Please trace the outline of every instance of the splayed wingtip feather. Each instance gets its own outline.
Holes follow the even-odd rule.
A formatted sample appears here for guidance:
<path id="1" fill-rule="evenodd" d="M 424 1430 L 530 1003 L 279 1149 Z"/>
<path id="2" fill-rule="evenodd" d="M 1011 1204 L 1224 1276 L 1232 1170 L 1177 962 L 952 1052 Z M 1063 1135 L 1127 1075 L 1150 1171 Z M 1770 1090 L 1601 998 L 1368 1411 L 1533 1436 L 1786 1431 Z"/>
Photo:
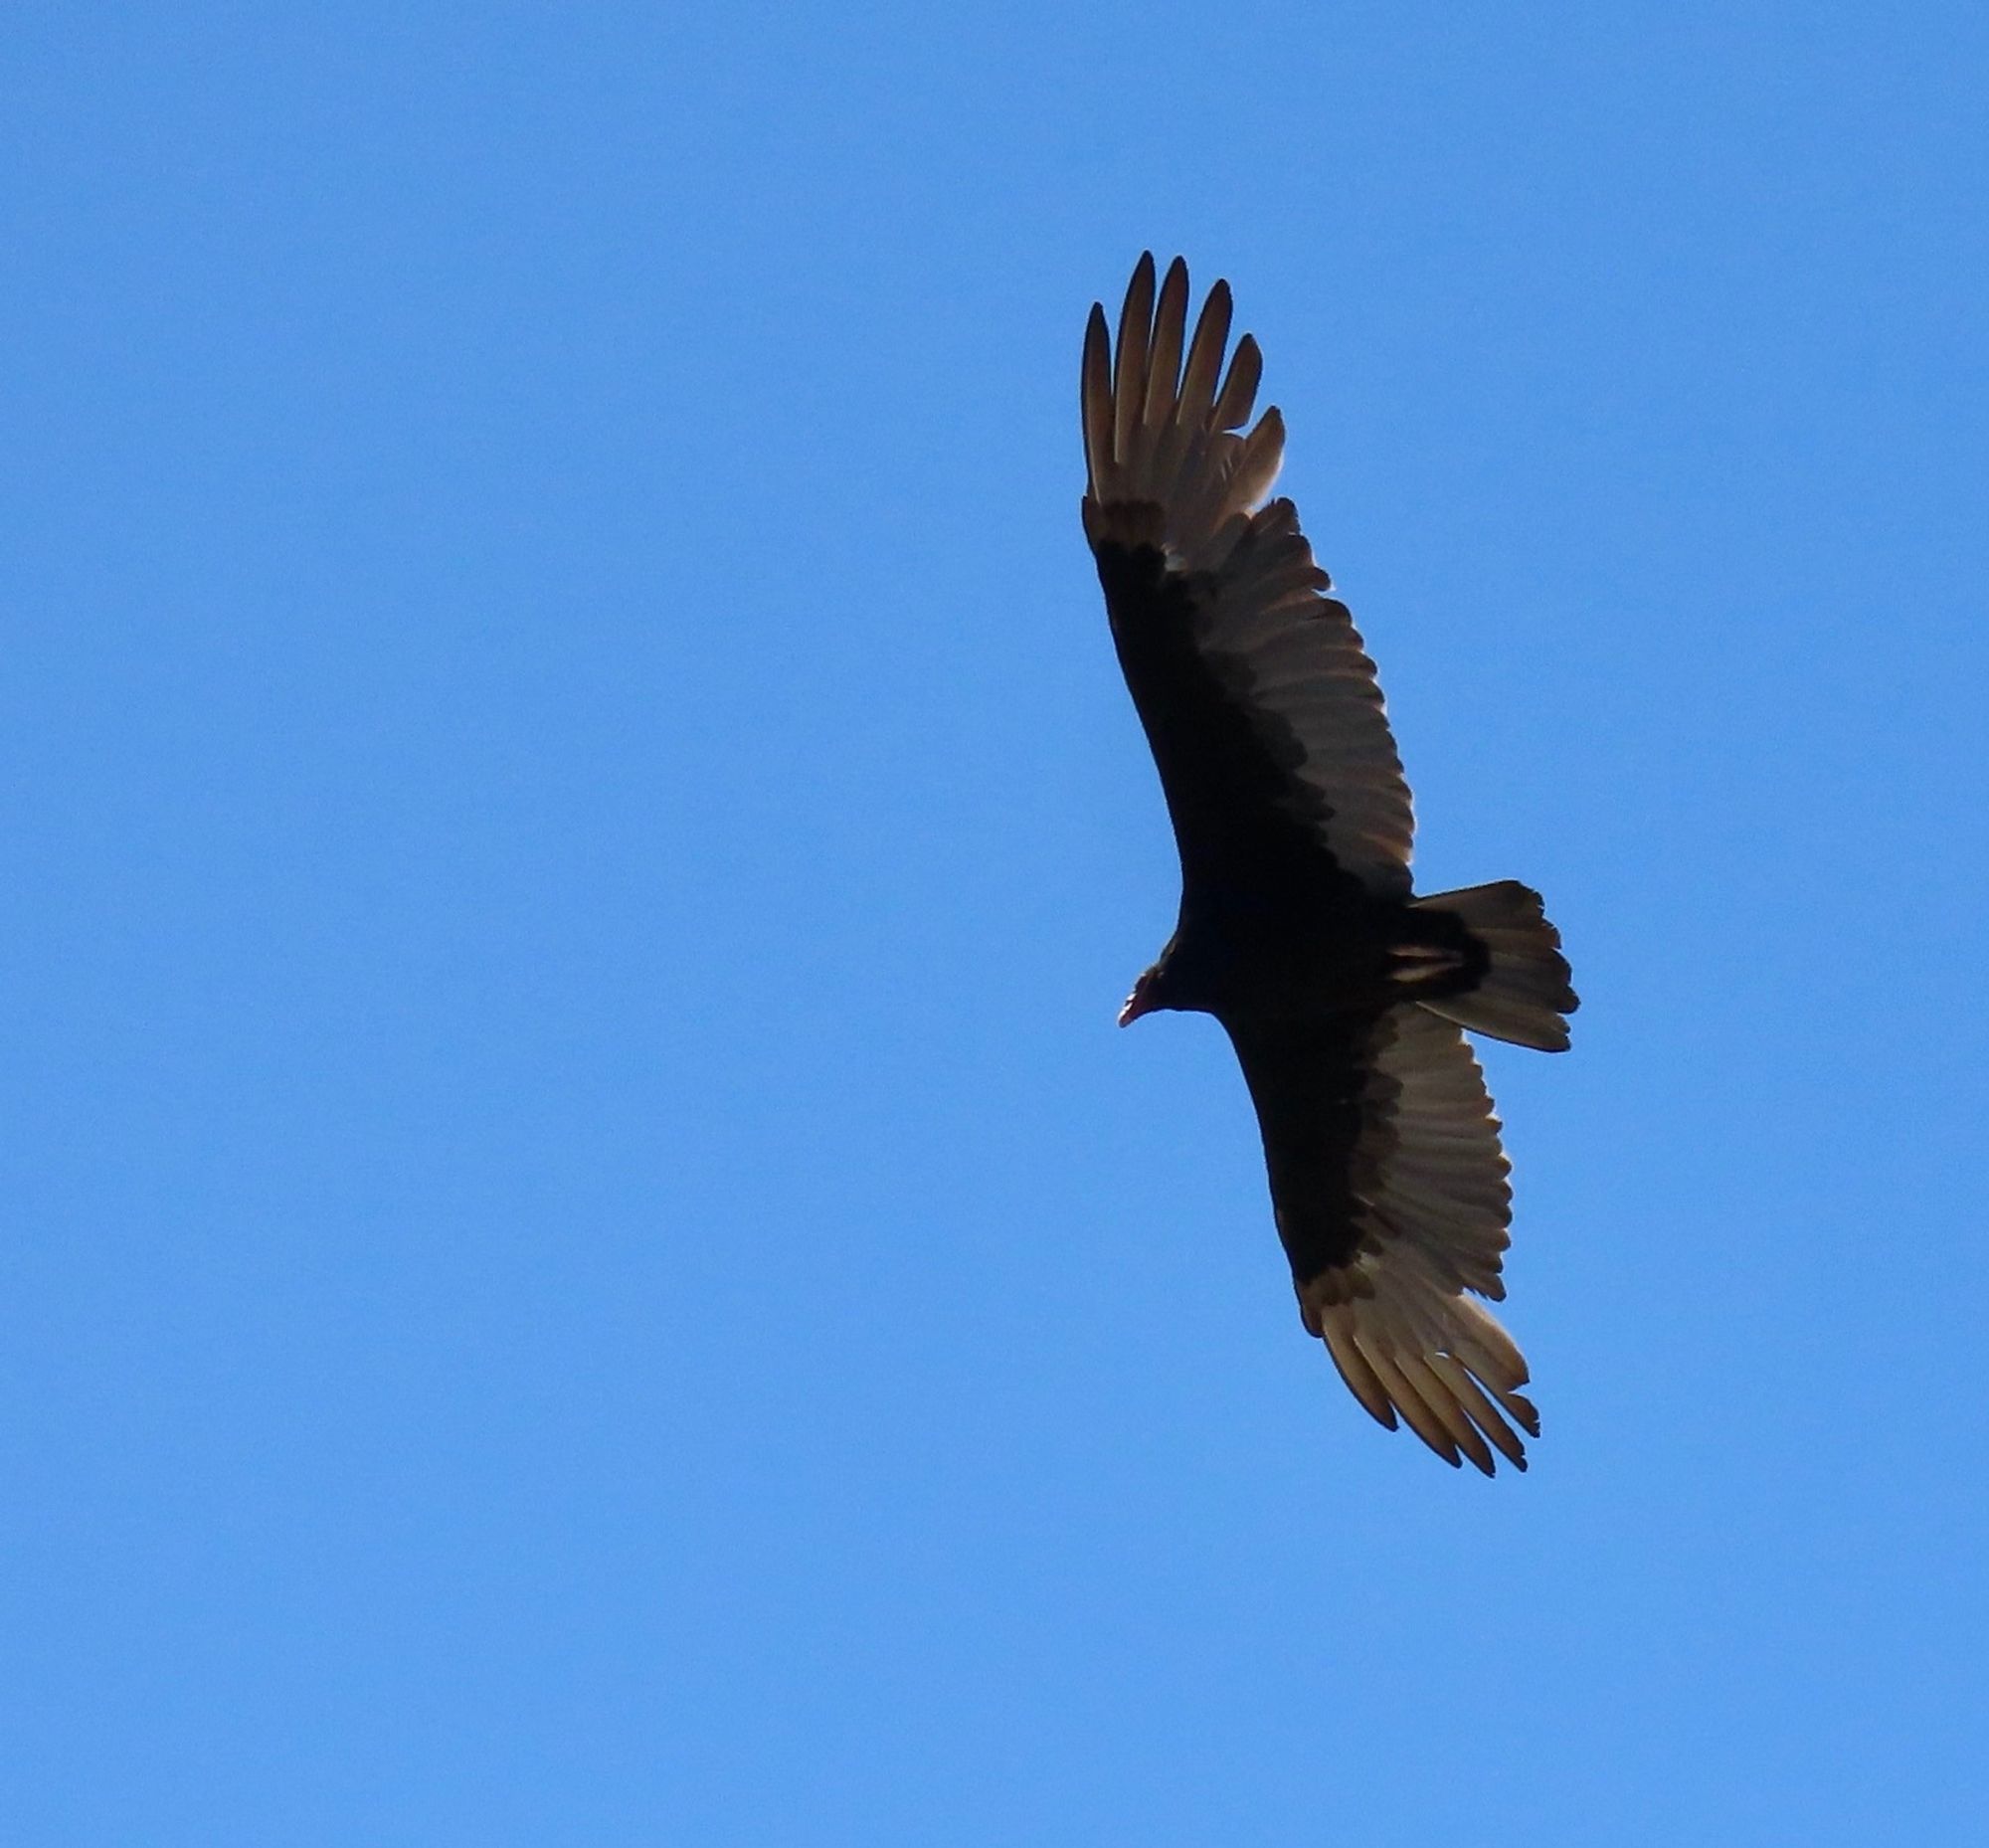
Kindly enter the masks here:
<path id="1" fill-rule="evenodd" d="M 1236 343 L 1225 380 L 1218 395 L 1213 419 L 1214 427 L 1227 431 L 1239 430 L 1249 420 L 1262 374 L 1262 355 L 1254 336 L 1246 332 Z"/>
<path id="2" fill-rule="evenodd" d="M 1154 304 L 1155 271 L 1152 253 L 1144 253 L 1135 272 L 1121 311 L 1113 386 L 1115 418 L 1114 461 L 1122 464 L 1130 460 L 1143 411 L 1145 378 Z"/>
<path id="3" fill-rule="evenodd" d="M 1184 261 L 1177 257 L 1170 265 L 1160 292 L 1148 362 L 1143 408 L 1143 421 L 1152 427 L 1173 421 L 1177 390 L 1189 281 Z"/>
<path id="4" fill-rule="evenodd" d="M 1355 1342 L 1351 1313 L 1344 1307 L 1328 1308 L 1320 1318 L 1308 1317 L 1308 1326 L 1323 1339 L 1330 1357 L 1342 1379 L 1358 1403 L 1383 1427 L 1392 1431 L 1398 1427 L 1398 1418 L 1389 1397 Z"/>
<path id="5" fill-rule="evenodd" d="M 1176 421 L 1184 426 L 1205 423 L 1211 411 L 1232 315 L 1232 301 L 1227 283 L 1218 279 L 1207 295 L 1193 335 L 1176 404 Z"/>
<path id="6" fill-rule="evenodd" d="M 1103 303 L 1094 303 L 1086 327 L 1081 374 L 1081 408 L 1087 461 L 1088 490 L 1094 499 L 1102 499 L 1107 491 L 1113 441 L 1110 334 Z"/>

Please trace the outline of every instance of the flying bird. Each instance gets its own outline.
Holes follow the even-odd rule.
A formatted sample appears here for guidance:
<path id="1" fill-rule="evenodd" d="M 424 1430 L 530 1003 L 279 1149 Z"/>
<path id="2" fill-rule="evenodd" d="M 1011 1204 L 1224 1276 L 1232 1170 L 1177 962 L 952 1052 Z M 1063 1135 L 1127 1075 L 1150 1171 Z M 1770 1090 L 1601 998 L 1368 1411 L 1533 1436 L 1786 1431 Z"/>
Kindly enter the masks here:
<path id="1" fill-rule="evenodd" d="M 1275 1223 L 1291 1267 L 1301 1317 L 1360 1403 L 1390 1430 L 1402 1419 L 1438 1456 L 1494 1473 L 1496 1452 L 1525 1469 L 1524 1432 L 1539 1433 L 1523 1355 L 1478 1298 L 1501 1299 L 1512 1196 L 1497 1117 L 1464 1029 L 1550 1052 L 1565 1049 L 1577 996 L 1537 892 L 1511 880 L 1416 897 L 1410 880 L 1411 803 L 1370 658 L 1302 532 L 1291 500 L 1269 497 L 1285 443 L 1277 408 L 1251 422 L 1262 357 L 1247 333 L 1227 356 L 1231 290 L 1216 281 L 1189 336 L 1187 269 L 1177 258 L 1158 287 L 1151 254 L 1137 265 L 1113 340 L 1102 303 L 1093 305 L 1082 354 L 1081 413 L 1088 478 L 1082 511 L 1120 663 L 1155 758 L 1179 851 L 1182 890 L 1175 933 L 1124 1004 L 1120 1024 L 1161 1009 L 1212 1014 L 1231 1038 L 1261 1129 Z"/>

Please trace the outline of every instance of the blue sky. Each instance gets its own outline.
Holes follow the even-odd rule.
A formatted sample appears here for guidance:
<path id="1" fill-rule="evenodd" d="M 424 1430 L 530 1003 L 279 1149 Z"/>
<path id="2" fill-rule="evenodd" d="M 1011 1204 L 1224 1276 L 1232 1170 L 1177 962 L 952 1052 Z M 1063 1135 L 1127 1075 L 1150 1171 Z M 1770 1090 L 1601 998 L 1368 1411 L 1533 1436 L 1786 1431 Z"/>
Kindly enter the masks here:
<path id="1" fill-rule="evenodd" d="M 0 348 L 5 1166 L 0 1330 L 4 1813 L 33 1844 L 1337 1842 L 1963 1842 L 1984 1833 L 1982 1233 L 1984 289 L 1985 25 L 1963 6 L 370 7 L 12 7 L 6 15 Z M 1112 1016 L 1172 923 L 1173 849 L 1077 526 L 1076 356 L 1085 312 L 1149 246 L 1232 280 L 1292 433 L 1285 483 L 1376 653 L 1417 801 L 1425 887 L 1520 875 L 1545 890 L 1586 999 L 1568 1058 L 1488 1050 L 1519 1183 L 1508 1319 L 1533 1360 L 1545 1430 L 1527 1477 L 1463 1477 L 1367 1422 L 1297 1326 L 1240 1079 L 1209 1021 Z"/>

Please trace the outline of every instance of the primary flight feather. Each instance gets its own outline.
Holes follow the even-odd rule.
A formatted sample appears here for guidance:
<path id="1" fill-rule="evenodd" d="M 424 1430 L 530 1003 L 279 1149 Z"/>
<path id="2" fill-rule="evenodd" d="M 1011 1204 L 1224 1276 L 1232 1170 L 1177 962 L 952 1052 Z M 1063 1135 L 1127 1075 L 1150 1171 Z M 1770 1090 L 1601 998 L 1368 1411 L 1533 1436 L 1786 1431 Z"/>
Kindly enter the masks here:
<path id="1" fill-rule="evenodd" d="M 1247 333 L 1230 348 L 1231 291 L 1218 280 L 1187 333 L 1188 278 L 1178 258 L 1158 286 L 1149 255 L 1136 268 L 1113 339 L 1102 304 L 1093 306 L 1082 355 L 1081 412 L 1088 476 L 1082 517 L 1103 587 L 1116 649 L 1159 771 L 1181 857 L 1182 889 L 1175 933 L 1123 1007 L 1121 1024 L 1157 1009 L 1208 1012 L 1229 1033 L 1260 1122 L 1274 1213 L 1307 1331 L 1321 1339 L 1355 1397 L 1387 1427 L 1404 1420 L 1439 1456 L 1493 1473 L 1496 1453 L 1525 1468 L 1523 1432 L 1538 1435 L 1521 1352 L 1477 1297 L 1500 1298 L 1512 1193 L 1491 1100 L 1462 1028 L 1548 1051 L 1565 1049 L 1575 999 L 1556 933 L 1534 890 L 1511 880 L 1416 898 L 1409 873 L 1412 807 L 1369 657 L 1286 500 L 1268 498 L 1283 456 L 1283 421 L 1273 407 L 1251 424 L 1262 358 Z"/>

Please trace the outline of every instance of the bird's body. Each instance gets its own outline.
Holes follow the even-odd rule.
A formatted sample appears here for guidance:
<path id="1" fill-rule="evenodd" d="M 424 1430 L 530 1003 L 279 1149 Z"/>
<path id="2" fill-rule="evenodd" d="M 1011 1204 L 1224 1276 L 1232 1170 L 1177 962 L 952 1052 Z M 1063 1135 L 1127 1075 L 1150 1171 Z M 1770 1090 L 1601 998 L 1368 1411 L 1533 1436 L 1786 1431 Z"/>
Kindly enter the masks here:
<path id="1" fill-rule="evenodd" d="M 1229 322 L 1229 290 L 1218 282 L 1186 342 L 1186 272 L 1176 261 L 1157 297 L 1151 257 L 1136 272 L 1114 345 L 1098 306 L 1086 334 L 1082 402 L 1089 478 L 1084 513 L 1121 665 L 1155 758 L 1181 856 L 1182 892 L 1175 935 L 1128 999 L 1121 1022 L 1159 1009 L 1210 1013 L 1229 1033 L 1260 1121 L 1275 1214 L 1308 1330 L 1322 1338 L 1356 1397 L 1389 1426 L 1399 1412 L 1438 1453 L 1492 1471 L 1494 1446 L 1524 1468 L 1524 1447 L 1512 1425 L 1537 1428 L 1517 1348 L 1467 1292 L 1497 1297 L 1511 1201 L 1495 1118 L 1460 1025 L 1550 1050 L 1566 1045 L 1567 970 L 1536 894 L 1512 881 L 1417 899 L 1409 882 L 1410 803 L 1369 662 L 1346 610 L 1313 560 L 1290 501 L 1264 499 L 1282 455 L 1282 423 L 1273 409 L 1244 435 L 1260 368 L 1254 341 L 1243 337 L 1218 387 Z"/>

